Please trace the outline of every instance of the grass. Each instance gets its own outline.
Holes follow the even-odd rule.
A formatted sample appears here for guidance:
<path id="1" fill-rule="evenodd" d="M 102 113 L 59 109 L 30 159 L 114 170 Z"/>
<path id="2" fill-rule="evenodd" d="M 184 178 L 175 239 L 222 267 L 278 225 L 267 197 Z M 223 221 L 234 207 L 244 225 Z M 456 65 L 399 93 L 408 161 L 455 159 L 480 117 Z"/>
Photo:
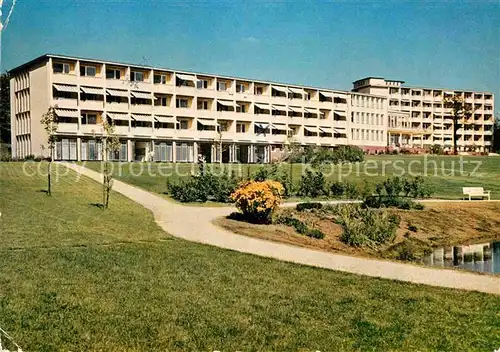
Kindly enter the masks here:
<path id="1" fill-rule="evenodd" d="M 422 174 L 435 189 L 434 197 L 448 199 L 462 199 L 462 187 L 467 186 L 474 187 L 483 187 L 492 192 L 492 199 L 500 199 L 500 158 L 492 156 L 436 156 L 426 155 L 381 155 L 379 156 L 367 156 L 365 162 L 357 164 L 347 164 L 332 167 L 326 166 L 323 170 L 328 181 L 347 180 L 359 184 L 366 182 L 374 184 L 394 175 L 416 176 Z M 138 163 L 115 163 L 114 173 L 117 179 L 157 193 L 165 193 L 167 180 L 174 183 L 198 170 L 196 164 Z M 255 173 L 263 165 L 226 164 L 221 167 L 229 172 L 234 171 L 239 177 L 246 177 Z M 293 184 L 297 187 L 301 175 L 306 166 L 302 164 L 293 164 L 292 169 L 292 176 Z M 97 162 L 85 162 L 85 166 L 97 171 L 101 171 L 101 164 Z M 220 164 L 209 164 L 208 168 L 216 172 L 221 170 Z M 290 165 L 284 165 L 286 170 L 290 169 Z M 459 165 L 463 160 L 463 166 Z"/>
<path id="2" fill-rule="evenodd" d="M 0 279 L 0 324 L 25 351 L 84 350 L 125 351 L 203 350 L 246 351 L 269 350 L 325 351 L 330 350 L 492 350 L 500 346 L 500 296 L 429 287 L 366 277 L 296 265 L 188 242 L 168 236 L 155 224 L 151 213 L 116 192 L 111 195 L 110 209 L 105 211 L 91 204 L 100 201 L 100 188 L 96 183 L 71 173 L 54 182 L 52 197 L 38 191 L 46 188 L 45 176 L 24 176 L 21 163 L 0 163 L 1 210 Z M 31 172 L 36 163 L 26 169 Z"/>
<path id="3" fill-rule="evenodd" d="M 388 209 L 390 213 L 399 215 L 401 219 L 400 225 L 396 232 L 396 237 L 393 242 L 373 248 L 365 247 L 352 247 L 341 241 L 343 229 L 327 210 L 299 212 L 294 209 L 280 209 L 278 213 L 290 214 L 295 218 L 299 219 L 311 227 L 318 229 L 326 235 L 324 239 L 316 239 L 307 237 L 298 233 L 291 227 L 278 224 L 266 225 L 252 224 L 244 221 L 227 218 L 216 219 L 216 224 L 233 232 L 247 236 L 305 247 L 333 253 L 343 253 L 356 256 L 392 259 L 398 259 L 399 253 L 399 246 L 403 243 L 411 243 L 412 251 L 415 256 L 414 261 L 420 261 L 421 257 L 432 248 L 490 242 L 496 240 L 500 240 L 500 202 L 465 202 L 444 204 L 440 203 L 425 203 L 425 210 L 406 210 Z"/>

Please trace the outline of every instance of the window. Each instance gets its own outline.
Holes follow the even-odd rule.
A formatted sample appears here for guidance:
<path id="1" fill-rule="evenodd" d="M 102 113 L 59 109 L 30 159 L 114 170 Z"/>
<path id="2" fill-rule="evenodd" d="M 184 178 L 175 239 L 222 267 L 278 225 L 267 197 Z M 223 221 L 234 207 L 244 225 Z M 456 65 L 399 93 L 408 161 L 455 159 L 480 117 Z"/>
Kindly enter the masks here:
<path id="1" fill-rule="evenodd" d="M 117 69 L 106 69 L 106 78 L 109 79 L 120 79 L 121 75 L 121 71 Z"/>
<path id="2" fill-rule="evenodd" d="M 177 129 L 184 130 L 188 129 L 188 121 L 186 120 L 179 120 L 177 124 Z"/>
<path id="3" fill-rule="evenodd" d="M 176 99 L 176 107 L 179 108 L 187 108 L 188 106 L 188 100 L 186 99 L 178 99 L 180 98 Z"/>
<path id="4" fill-rule="evenodd" d="M 225 82 L 217 82 L 217 90 L 220 91 L 226 91 L 227 89 L 227 83 Z"/>
<path id="5" fill-rule="evenodd" d="M 60 73 L 69 74 L 70 72 L 70 67 L 69 63 L 54 63 L 53 66 L 53 72 L 56 73 Z"/>
<path id="6" fill-rule="evenodd" d="M 236 92 L 240 93 L 244 93 L 245 91 L 245 85 L 240 83 L 236 84 Z"/>
<path id="7" fill-rule="evenodd" d="M 239 133 L 246 133 L 246 125 L 243 123 L 237 123 L 236 126 L 236 132 Z"/>
<path id="8" fill-rule="evenodd" d="M 97 124 L 97 114 L 87 113 L 83 113 L 81 116 L 81 123 L 84 124 Z"/>
<path id="9" fill-rule="evenodd" d="M 262 95 L 263 93 L 263 88 L 261 87 L 256 87 L 255 90 L 255 94 L 258 95 Z"/>
<path id="10" fill-rule="evenodd" d="M 247 112 L 246 111 L 246 105 L 244 104 L 237 104 L 236 107 L 236 112 L 243 113 Z"/>
<path id="11" fill-rule="evenodd" d="M 83 76 L 88 76 L 95 77 L 96 75 L 96 67 L 94 66 L 89 66 L 84 65 L 80 66 L 80 75 Z"/>
<path id="12" fill-rule="evenodd" d="M 155 105 L 158 106 L 168 106 L 168 97 L 166 96 L 157 96 L 156 100 L 155 101 Z"/>
<path id="13" fill-rule="evenodd" d="M 218 131 L 223 132 L 229 131 L 228 130 L 228 122 L 226 121 L 222 121 L 224 122 L 218 122 L 218 126 L 217 127 Z"/>
<path id="14" fill-rule="evenodd" d="M 208 110 L 208 101 L 198 101 L 197 105 L 197 109 L 200 110 Z"/>
<path id="15" fill-rule="evenodd" d="M 197 82 L 197 89 L 208 89 L 208 80 L 203 79 L 199 79 Z"/>
<path id="16" fill-rule="evenodd" d="M 154 77 L 154 84 L 166 84 L 167 79 L 167 75 L 165 74 L 155 74 Z"/>
<path id="17" fill-rule="evenodd" d="M 136 71 L 132 71 L 131 74 L 131 81 L 137 82 L 141 82 L 144 81 L 144 73 L 142 72 Z"/>

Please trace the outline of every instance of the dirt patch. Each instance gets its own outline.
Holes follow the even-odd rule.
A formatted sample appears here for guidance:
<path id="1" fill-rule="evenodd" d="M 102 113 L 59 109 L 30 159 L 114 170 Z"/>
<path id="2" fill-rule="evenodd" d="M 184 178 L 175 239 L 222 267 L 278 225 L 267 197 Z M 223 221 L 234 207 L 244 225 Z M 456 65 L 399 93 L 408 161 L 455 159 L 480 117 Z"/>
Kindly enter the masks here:
<path id="1" fill-rule="evenodd" d="M 401 245 L 410 246 L 418 258 L 431 248 L 454 245 L 479 243 L 500 240 L 500 203 L 462 202 L 458 203 L 425 203 L 425 210 L 388 210 L 400 216 L 401 220 L 394 242 L 375 248 L 348 246 L 340 240 L 343 230 L 341 226 L 332 221 L 331 217 L 321 212 L 298 212 L 294 210 L 279 210 L 288 212 L 311 227 L 318 229 L 325 234 L 325 239 L 315 239 L 298 234 L 293 228 L 283 225 L 257 225 L 235 220 L 223 218 L 216 220 L 216 224 L 235 233 L 267 240 L 279 242 L 336 253 L 344 253 L 358 256 L 396 259 L 398 255 L 398 249 Z"/>

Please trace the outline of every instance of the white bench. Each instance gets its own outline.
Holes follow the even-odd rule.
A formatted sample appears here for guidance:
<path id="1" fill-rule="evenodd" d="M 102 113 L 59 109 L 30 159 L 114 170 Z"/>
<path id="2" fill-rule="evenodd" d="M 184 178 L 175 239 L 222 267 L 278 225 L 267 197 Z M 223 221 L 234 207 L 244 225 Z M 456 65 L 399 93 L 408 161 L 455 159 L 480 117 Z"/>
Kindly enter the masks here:
<path id="1" fill-rule="evenodd" d="M 484 191 L 483 187 L 463 187 L 463 195 L 464 195 L 463 199 L 465 199 L 468 195 L 468 199 L 471 200 L 472 198 L 476 198 L 480 197 L 482 200 L 485 196 L 486 197 L 490 200 L 490 191 Z"/>

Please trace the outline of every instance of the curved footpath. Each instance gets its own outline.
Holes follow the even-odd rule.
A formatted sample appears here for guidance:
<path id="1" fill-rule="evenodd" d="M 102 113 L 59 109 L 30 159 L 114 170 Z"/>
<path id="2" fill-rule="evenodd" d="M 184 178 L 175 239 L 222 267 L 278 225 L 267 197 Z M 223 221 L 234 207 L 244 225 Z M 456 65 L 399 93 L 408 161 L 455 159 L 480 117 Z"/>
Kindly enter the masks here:
<path id="1" fill-rule="evenodd" d="M 214 219 L 227 215 L 236 209 L 232 207 L 194 207 L 180 205 L 144 190 L 114 179 L 113 190 L 118 192 L 149 209 L 153 212 L 155 219 L 164 231 L 177 237 L 190 241 L 202 243 L 232 250 L 311 266 L 369 276 L 435 286 L 476 291 L 500 295 L 500 277 L 450 270 L 428 268 L 394 262 L 352 257 L 344 255 L 328 253 L 300 247 L 257 239 L 236 234 L 216 226 L 212 223 Z M 75 164 L 64 164 L 69 168 L 98 182 L 102 182 L 102 174 Z"/>

